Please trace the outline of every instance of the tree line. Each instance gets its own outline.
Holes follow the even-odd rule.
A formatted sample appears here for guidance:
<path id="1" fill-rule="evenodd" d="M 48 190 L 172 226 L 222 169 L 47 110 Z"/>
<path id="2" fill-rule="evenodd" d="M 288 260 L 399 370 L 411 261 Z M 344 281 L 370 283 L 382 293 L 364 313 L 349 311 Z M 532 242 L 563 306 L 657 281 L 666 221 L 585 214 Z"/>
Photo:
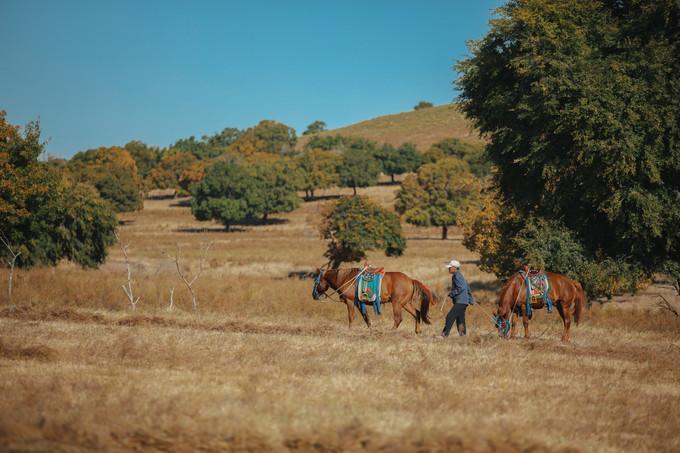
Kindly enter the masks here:
<path id="1" fill-rule="evenodd" d="M 115 213 L 141 209 L 143 193 L 150 187 L 179 188 L 191 195 L 191 211 L 198 220 L 218 220 L 229 230 L 234 225 L 268 220 L 271 215 L 293 211 L 302 201 L 299 193 L 303 192 L 306 199 L 313 199 L 318 190 L 339 186 L 352 188 L 355 196 L 358 188 L 376 185 L 380 172 L 392 176 L 417 172 L 407 178 L 399 192 L 396 210 L 415 225 L 442 226 L 444 239 L 448 226 L 456 224 L 461 201 L 470 198 L 481 184 L 469 184 L 477 179 L 473 176 L 488 177 L 490 168 L 483 158 L 482 148 L 469 145 L 454 139 L 443 140 L 422 154 L 409 142 L 397 147 L 360 138 L 337 135 L 317 135 L 324 126 L 321 121 L 312 123 L 307 131 L 311 138 L 301 152 L 295 149 L 297 139 L 294 129 L 273 121 L 263 121 L 246 131 L 230 128 L 197 141 L 194 137 L 179 140 L 166 149 L 151 147 L 139 141 L 133 141 L 123 146 L 104 147 L 78 152 L 70 160 L 49 159 L 45 162 L 38 159 L 43 150 L 38 122 L 29 124 L 22 136 L 19 127 L 8 124 L 3 113 L 2 158 L 9 178 L 3 178 L 3 186 L 14 190 L 3 193 L 3 202 L 6 207 L 0 220 L 0 229 L 10 232 L 9 243 L 23 246 L 18 265 L 53 264 L 65 257 L 87 266 L 95 266 L 105 259 L 107 246 L 113 243 L 116 222 Z M 23 187 L 41 188 L 50 195 L 61 194 L 59 199 L 35 199 L 14 189 Z M 336 237 L 334 250 L 343 250 L 334 256 L 357 257 L 366 251 L 354 249 Z M 66 232 L 70 226 L 79 229 L 63 235 L 72 243 L 48 246 L 46 241 L 53 231 Z M 57 206 L 73 218 L 56 217 L 47 221 L 43 217 L 49 212 L 58 212 Z M 403 237 L 400 244 L 390 248 L 392 254 L 403 249 Z M 42 176 L 50 180 L 50 187 L 39 184 Z M 44 223 L 45 228 L 41 233 L 31 229 Z M 31 157 L 23 160 L 12 157 L 17 153 Z M 20 210 L 27 202 L 34 210 Z M 449 178 L 458 178 L 455 185 L 448 184 Z M 385 239 L 376 236 L 375 243 L 383 243 Z M 69 204 L 69 200 L 78 200 L 81 204 Z M 46 252 L 50 247 L 61 251 Z"/>

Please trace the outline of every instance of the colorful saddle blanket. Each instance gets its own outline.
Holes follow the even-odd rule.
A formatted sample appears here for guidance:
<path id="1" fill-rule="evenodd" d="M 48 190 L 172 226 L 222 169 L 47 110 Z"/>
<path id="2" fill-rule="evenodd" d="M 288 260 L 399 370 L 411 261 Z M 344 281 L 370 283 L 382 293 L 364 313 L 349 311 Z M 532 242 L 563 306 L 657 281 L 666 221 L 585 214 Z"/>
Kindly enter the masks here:
<path id="1" fill-rule="evenodd" d="M 549 293 L 550 285 L 548 277 L 545 272 L 538 270 L 525 270 L 524 272 L 520 271 L 520 275 L 522 275 L 524 279 L 526 288 L 526 309 L 528 318 L 531 319 L 533 314 L 532 302 L 544 302 L 547 308 L 548 313 L 551 313 L 553 309 L 553 304 L 550 298 Z"/>
<path id="2" fill-rule="evenodd" d="M 362 314 L 366 315 L 366 303 L 372 303 L 375 313 L 381 315 L 380 299 L 381 285 L 384 274 L 384 268 L 375 268 L 368 266 L 362 269 L 357 279 L 355 298 L 355 305 L 361 310 Z"/>

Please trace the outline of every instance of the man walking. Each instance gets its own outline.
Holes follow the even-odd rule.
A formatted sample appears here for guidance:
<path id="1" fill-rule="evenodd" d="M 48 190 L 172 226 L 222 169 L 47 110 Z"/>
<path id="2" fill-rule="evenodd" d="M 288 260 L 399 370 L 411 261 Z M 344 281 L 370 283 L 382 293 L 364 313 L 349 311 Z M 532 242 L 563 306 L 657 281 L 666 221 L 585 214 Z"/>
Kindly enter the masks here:
<path id="1" fill-rule="evenodd" d="M 460 336 L 466 336 L 465 313 L 467 306 L 474 303 L 470 289 L 464 277 L 460 271 L 460 263 L 456 260 L 451 260 L 446 266 L 450 274 L 452 274 L 452 281 L 451 290 L 449 294 L 453 301 L 453 306 L 447 315 L 444 328 L 441 335 L 443 337 L 448 337 L 454 322 L 456 322 L 457 329 Z"/>

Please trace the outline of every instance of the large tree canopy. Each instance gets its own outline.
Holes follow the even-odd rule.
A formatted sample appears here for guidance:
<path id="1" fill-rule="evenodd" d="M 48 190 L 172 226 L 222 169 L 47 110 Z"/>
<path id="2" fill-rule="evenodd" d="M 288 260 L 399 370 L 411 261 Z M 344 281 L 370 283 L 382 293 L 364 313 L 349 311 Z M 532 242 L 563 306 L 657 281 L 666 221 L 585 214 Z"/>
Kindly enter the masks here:
<path id="1" fill-rule="evenodd" d="M 680 250 L 680 121 L 680 23 L 680 2 L 674 0 L 626 1 L 513 0 L 500 9 L 487 35 L 471 45 L 472 56 L 457 65 L 462 75 L 457 81 L 464 110 L 490 141 L 486 151 L 498 170 L 494 179 L 503 199 L 524 219 L 534 218 L 558 221 L 572 231 L 591 256 L 625 258 L 650 272 L 666 261 L 678 261 Z M 518 222 L 518 228 L 524 228 L 527 222 Z M 530 221 L 540 226 L 550 223 Z"/>
<path id="2" fill-rule="evenodd" d="M 30 123 L 22 136 L 18 128 L 6 122 L 5 113 L 0 111 L 0 233 L 18 255 L 17 266 L 28 267 L 39 264 L 54 265 L 64 257 L 85 266 L 94 267 L 105 260 L 107 246 L 113 244 L 116 218 L 108 203 L 101 198 L 95 188 L 87 184 L 73 183 L 63 177 L 62 169 L 38 160 L 43 148 L 40 138 L 40 131 L 38 123 Z M 4 246 L 0 248 L 0 256 L 7 257 L 8 251 Z"/>

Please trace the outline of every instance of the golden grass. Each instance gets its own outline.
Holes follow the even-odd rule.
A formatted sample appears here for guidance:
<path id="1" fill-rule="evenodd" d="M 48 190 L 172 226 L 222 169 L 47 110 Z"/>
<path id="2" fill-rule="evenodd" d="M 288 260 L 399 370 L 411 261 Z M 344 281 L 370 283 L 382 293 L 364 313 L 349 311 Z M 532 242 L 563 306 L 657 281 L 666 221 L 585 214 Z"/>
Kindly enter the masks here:
<path id="1" fill-rule="evenodd" d="M 448 278 L 442 263 L 456 257 L 482 306 L 468 308 L 469 337 L 438 341 L 432 337 L 440 331 L 446 311 L 432 310 L 433 324 L 417 337 L 407 313 L 400 329 L 393 331 L 389 304 L 371 330 L 357 322 L 350 331 L 346 325 L 346 311 L 340 304 L 311 300 L 311 281 L 294 276 L 322 264 L 323 244 L 315 227 L 321 202 L 312 202 L 281 218 L 286 222 L 243 227 L 241 232 L 224 233 L 218 225 L 197 223 L 177 201 L 149 201 L 142 212 L 126 215 L 119 235 L 130 244 L 130 256 L 135 264 L 135 289 L 142 298 L 135 313 L 128 308 L 121 286 L 126 280 L 121 250 L 112 247 L 109 261 L 98 270 L 84 270 L 66 263 L 54 268 L 18 272 L 13 303 L 0 306 L 0 450 L 78 451 L 82 450 L 273 451 L 527 451 L 578 450 L 589 451 L 671 451 L 680 449 L 678 426 L 680 414 L 680 321 L 655 307 L 651 293 L 670 290 L 656 286 L 626 302 L 594 305 L 580 325 L 572 328 L 573 343 L 561 344 L 559 315 L 538 311 L 531 326 L 535 339 L 507 341 L 497 338 L 486 314 L 492 310 L 498 282 L 476 267 L 476 256 L 463 248 L 457 230 L 448 241 L 439 241 L 440 230 L 405 227 L 408 244 L 404 257 L 388 258 L 373 252 L 369 260 L 390 270 L 402 270 L 445 294 Z M 201 243 L 213 241 L 205 272 L 197 282 L 199 313 L 192 313 L 190 299 L 165 253 L 180 243 L 188 272 L 197 271 Z M 359 190 L 388 207 L 396 186 L 382 186 Z M 168 311 L 169 289 L 175 287 L 175 310 Z"/>
<path id="2" fill-rule="evenodd" d="M 448 104 L 423 109 L 382 116 L 343 127 L 324 132 L 319 135 L 333 135 L 338 134 L 357 137 L 361 137 L 381 143 L 387 143 L 398 146 L 406 142 L 414 143 L 420 151 L 426 151 L 433 144 L 447 138 L 457 138 L 466 143 L 477 144 L 485 143 L 470 122 L 455 104 Z M 302 149 L 309 139 L 309 136 L 301 136 L 298 141 L 298 148 Z"/>

